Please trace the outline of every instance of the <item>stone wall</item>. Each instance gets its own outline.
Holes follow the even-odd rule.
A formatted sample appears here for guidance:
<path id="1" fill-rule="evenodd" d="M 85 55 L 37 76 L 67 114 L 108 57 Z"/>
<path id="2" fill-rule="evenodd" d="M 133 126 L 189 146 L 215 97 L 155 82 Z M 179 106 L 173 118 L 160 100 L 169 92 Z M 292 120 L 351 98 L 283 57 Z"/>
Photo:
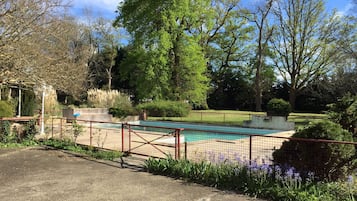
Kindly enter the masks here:
<path id="1" fill-rule="evenodd" d="M 244 121 L 243 124 L 244 127 L 257 128 L 261 128 L 279 130 L 294 130 L 295 128 L 295 123 L 293 122 L 288 122 L 286 117 L 278 116 L 263 116 L 253 115 L 252 118 L 252 120 Z"/>
<path id="2" fill-rule="evenodd" d="M 64 118 L 70 119 L 74 119 L 74 114 L 78 114 L 79 116 L 75 118 L 79 120 L 91 121 L 108 122 L 112 122 L 112 118 L 113 118 L 111 114 L 110 115 L 107 108 L 69 108 L 67 109 L 63 109 L 62 113 Z"/>

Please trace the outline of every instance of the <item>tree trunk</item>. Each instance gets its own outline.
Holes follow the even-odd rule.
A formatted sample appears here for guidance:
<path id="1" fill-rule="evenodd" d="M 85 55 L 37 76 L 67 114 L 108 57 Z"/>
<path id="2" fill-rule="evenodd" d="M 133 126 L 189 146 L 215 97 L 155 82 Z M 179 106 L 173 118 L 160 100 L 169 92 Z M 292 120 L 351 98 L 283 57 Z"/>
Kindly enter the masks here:
<path id="1" fill-rule="evenodd" d="M 111 70 L 108 70 L 107 75 L 108 73 L 108 90 L 111 90 L 112 86 L 111 88 L 112 83 L 112 79 Z"/>
<path id="2" fill-rule="evenodd" d="M 261 77 L 260 73 L 261 67 L 257 67 L 256 71 L 255 82 L 255 102 L 256 108 L 254 109 L 258 112 L 262 111 L 261 104 L 262 106 L 262 98 L 261 81 Z M 259 63 L 258 66 L 261 66 L 261 63 Z"/>
<path id="3" fill-rule="evenodd" d="M 295 109 L 296 93 L 297 93 L 295 88 L 290 88 L 289 93 L 289 102 L 291 106 L 292 111 L 296 110 Z"/>

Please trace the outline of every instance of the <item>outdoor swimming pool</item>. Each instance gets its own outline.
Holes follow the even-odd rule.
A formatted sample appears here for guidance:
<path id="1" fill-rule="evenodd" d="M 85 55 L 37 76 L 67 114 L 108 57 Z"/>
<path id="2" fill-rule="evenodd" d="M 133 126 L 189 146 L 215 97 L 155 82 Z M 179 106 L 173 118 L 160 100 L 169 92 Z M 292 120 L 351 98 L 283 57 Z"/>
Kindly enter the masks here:
<path id="1" fill-rule="evenodd" d="M 181 133 L 185 136 L 185 142 L 191 142 L 205 140 L 213 139 L 228 140 L 234 140 L 241 139 L 247 137 L 247 135 L 238 135 L 241 134 L 246 134 L 263 135 L 281 132 L 280 130 L 259 129 L 249 128 L 238 127 L 224 126 L 219 126 L 199 124 L 195 124 L 176 122 L 151 121 L 140 121 L 139 124 L 141 126 L 155 126 L 159 127 L 178 128 L 185 128 Z M 234 133 L 234 134 L 223 133 L 225 132 Z M 152 130 L 155 131 L 155 129 Z"/>
<path id="2" fill-rule="evenodd" d="M 131 123 L 129 124 L 133 125 L 140 125 L 134 128 L 135 129 L 140 130 L 144 130 L 162 132 L 168 132 L 173 130 L 156 128 L 142 127 L 144 126 L 148 126 L 170 128 L 181 128 L 185 129 L 180 133 L 184 135 L 186 142 L 193 142 L 197 141 L 214 139 L 225 140 L 235 140 L 244 138 L 249 137 L 246 135 L 263 135 L 276 133 L 281 132 L 280 130 L 260 129 L 248 128 L 228 126 L 220 126 L 200 124 L 196 124 L 176 122 L 154 121 L 140 121 Z M 102 124 L 97 127 L 108 128 L 121 128 L 121 124 Z"/>

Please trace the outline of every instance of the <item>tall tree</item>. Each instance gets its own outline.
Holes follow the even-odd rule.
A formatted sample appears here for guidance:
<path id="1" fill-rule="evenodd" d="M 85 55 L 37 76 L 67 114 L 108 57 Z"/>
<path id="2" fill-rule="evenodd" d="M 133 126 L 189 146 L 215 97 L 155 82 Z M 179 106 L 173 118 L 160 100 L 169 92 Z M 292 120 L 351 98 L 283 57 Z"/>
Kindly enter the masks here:
<path id="1" fill-rule="evenodd" d="M 357 16 L 342 16 L 341 19 L 342 23 L 338 33 L 336 33 L 336 35 L 334 39 L 337 41 L 337 48 L 343 55 L 343 59 L 348 61 L 357 64 Z"/>
<path id="2" fill-rule="evenodd" d="M 262 98 L 263 88 L 262 86 L 263 78 L 262 74 L 265 69 L 263 69 L 266 63 L 266 56 L 269 51 L 269 45 L 268 43 L 273 33 L 273 27 L 269 26 L 269 22 L 268 18 L 272 7 L 275 0 L 269 0 L 262 2 L 256 2 L 255 8 L 247 13 L 246 17 L 249 21 L 253 22 L 255 26 L 257 31 L 256 48 L 256 53 L 255 51 L 256 59 L 254 64 L 255 70 L 254 84 L 255 92 L 255 111 L 262 111 Z"/>
<path id="3" fill-rule="evenodd" d="M 276 56 L 274 62 L 282 77 L 289 85 L 289 102 L 294 109 L 297 93 L 313 80 L 316 79 L 329 70 L 328 68 L 338 55 L 335 51 L 336 46 L 332 38 L 333 34 L 337 31 L 339 20 L 334 13 L 327 15 L 324 8 L 324 2 L 321 0 L 283 0 L 277 2 L 274 6 L 274 12 L 276 24 L 276 29 L 271 40 Z"/>
<path id="4" fill-rule="evenodd" d="M 252 70 L 248 67 L 250 62 L 250 58 L 252 53 L 251 42 L 254 35 L 254 27 L 249 24 L 248 20 L 241 16 L 243 12 L 239 7 L 239 0 L 214 0 L 209 11 L 211 18 L 206 17 L 201 23 L 203 25 L 209 24 L 198 30 L 198 34 L 201 39 L 200 42 L 205 51 L 206 56 L 208 59 L 208 67 L 211 78 L 211 87 L 208 102 L 209 106 L 213 108 L 247 109 L 248 105 L 241 97 L 245 97 L 243 93 L 252 91 L 246 89 L 250 87 L 250 79 Z"/>
<path id="5" fill-rule="evenodd" d="M 136 63 L 131 65 L 133 68 L 126 71 L 131 73 L 134 71 L 141 73 L 133 79 L 136 79 L 135 83 L 140 91 L 141 96 L 147 98 L 166 98 L 174 100 L 188 100 L 197 104 L 201 104 L 205 102 L 208 87 L 207 84 L 208 79 L 205 74 L 206 68 L 206 61 L 203 50 L 199 44 L 199 38 L 189 32 L 197 27 L 197 23 L 200 19 L 205 17 L 205 8 L 210 7 L 210 1 L 206 0 L 195 1 L 185 0 L 175 1 L 163 0 L 157 1 L 135 0 L 125 0 L 119 7 L 119 15 L 115 23 L 116 27 L 122 25 L 132 34 L 134 50 L 129 57 L 134 58 L 142 57 Z M 138 63 L 141 59 L 144 63 Z"/>
<path id="6" fill-rule="evenodd" d="M 119 32 L 115 29 L 113 27 L 111 21 L 107 20 L 103 18 L 98 18 L 95 23 L 93 27 L 95 32 L 94 31 L 94 35 L 96 39 L 96 43 L 98 51 L 98 53 L 101 53 L 103 57 L 102 63 L 101 67 L 105 72 L 107 79 L 107 85 L 109 90 L 111 90 L 112 86 L 113 72 L 113 68 L 115 65 L 115 58 L 117 57 L 117 53 L 119 48 Z"/>

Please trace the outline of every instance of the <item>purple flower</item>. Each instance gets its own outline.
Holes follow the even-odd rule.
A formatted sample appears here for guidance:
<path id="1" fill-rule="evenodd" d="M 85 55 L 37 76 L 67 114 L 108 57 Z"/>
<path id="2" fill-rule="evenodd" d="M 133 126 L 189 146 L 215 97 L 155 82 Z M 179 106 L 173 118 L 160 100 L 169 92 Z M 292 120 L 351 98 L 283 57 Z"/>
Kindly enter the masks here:
<path id="1" fill-rule="evenodd" d="M 352 184 L 354 180 L 353 176 L 351 175 L 350 174 L 347 178 L 347 182 L 350 184 Z"/>
<path id="2" fill-rule="evenodd" d="M 243 162 L 239 155 L 236 153 L 234 155 L 235 160 L 240 164 L 244 163 Z"/>
<path id="3" fill-rule="evenodd" d="M 290 178 L 294 175 L 294 169 L 293 168 L 289 168 L 287 172 L 286 173 L 287 177 L 291 177 Z"/>
<path id="4" fill-rule="evenodd" d="M 225 160 L 225 155 L 221 153 L 219 153 L 218 157 L 218 161 L 219 163 L 223 163 Z"/>
<path id="5" fill-rule="evenodd" d="M 249 169 L 253 171 L 256 171 L 260 169 L 258 168 L 260 168 L 256 162 L 257 161 L 252 161 L 250 165 L 249 164 Z"/>
<path id="6" fill-rule="evenodd" d="M 260 169 L 263 171 L 268 173 L 270 168 L 270 166 L 266 164 L 262 164 L 264 165 L 261 165 Z"/>

